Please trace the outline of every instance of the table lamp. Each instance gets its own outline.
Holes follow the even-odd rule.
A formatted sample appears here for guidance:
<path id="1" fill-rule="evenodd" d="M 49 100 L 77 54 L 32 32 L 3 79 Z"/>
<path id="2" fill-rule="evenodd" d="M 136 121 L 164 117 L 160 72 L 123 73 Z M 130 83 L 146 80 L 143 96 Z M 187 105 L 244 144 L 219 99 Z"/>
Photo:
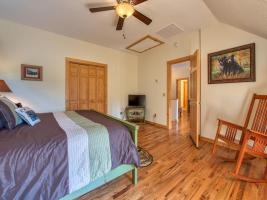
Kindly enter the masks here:
<path id="1" fill-rule="evenodd" d="M 0 92 L 12 92 L 10 88 L 8 86 L 4 80 L 0 80 Z"/>

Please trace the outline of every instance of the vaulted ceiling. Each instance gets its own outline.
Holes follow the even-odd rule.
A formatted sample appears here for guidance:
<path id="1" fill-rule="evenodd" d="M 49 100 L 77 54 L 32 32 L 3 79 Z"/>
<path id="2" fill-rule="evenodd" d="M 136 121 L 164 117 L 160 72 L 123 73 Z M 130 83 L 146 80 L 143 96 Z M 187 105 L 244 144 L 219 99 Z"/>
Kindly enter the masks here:
<path id="1" fill-rule="evenodd" d="M 267 2 L 264 0 L 221 0 L 220 1 L 212 0 L 149 0 L 135 7 L 139 11 L 146 15 L 152 19 L 152 23 L 148 26 L 133 17 L 126 19 L 123 31 L 116 31 L 116 24 L 118 19 L 114 11 L 101 12 L 93 14 L 88 11 L 89 5 L 99 6 L 104 5 L 115 5 L 116 0 L 0 0 L 0 18 L 12 21 L 74 38 L 105 46 L 117 49 L 125 49 L 125 47 L 148 34 L 157 36 L 156 32 L 169 25 L 174 24 L 185 32 L 188 32 L 217 23 L 218 19 L 223 22 L 233 25 L 248 31 L 253 32 L 267 38 L 267 17 Z M 123 32 L 126 34 L 126 40 L 122 36 Z M 157 37 L 167 42 L 166 38 Z"/>
<path id="2" fill-rule="evenodd" d="M 117 49 L 122 49 L 144 36 L 148 34 L 154 35 L 159 30 L 168 25 L 173 23 L 185 31 L 197 30 L 202 26 L 207 26 L 217 21 L 205 4 L 205 3 L 199 0 L 150 0 L 134 7 L 139 11 L 151 18 L 154 21 L 148 26 L 133 17 L 126 19 L 124 28 L 126 39 L 122 38 L 123 31 L 116 31 L 117 17 L 114 11 L 109 11 L 91 14 L 88 9 L 88 4 L 93 5 L 114 5 L 117 0 L 0 0 L 0 18 L 2 18 L 45 30 L 98 44 Z"/>
<path id="3" fill-rule="evenodd" d="M 239 28 L 249 32 L 253 33 L 262 37 L 267 38 L 267 0 L 203 0 L 206 4 L 219 21 Z"/>

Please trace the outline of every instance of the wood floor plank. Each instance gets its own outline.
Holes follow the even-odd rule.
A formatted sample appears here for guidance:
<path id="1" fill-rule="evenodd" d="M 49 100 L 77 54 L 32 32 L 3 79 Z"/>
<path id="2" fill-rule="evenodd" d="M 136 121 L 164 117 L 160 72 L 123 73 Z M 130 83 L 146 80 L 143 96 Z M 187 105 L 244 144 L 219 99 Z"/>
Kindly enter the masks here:
<path id="1" fill-rule="evenodd" d="M 224 162 L 216 157 L 212 156 L 211 151 L 212 145 L 203 141 L 200 145 L 200 149 L 196 149 L 189 138 L 189 127 L 188 116 L 184 114 L 184 116 L 177 126 L 170 130 L 163 129 L 150 125 L 143 125 L 140 130 L 139 135 L 139 145 L 153 155 L 154 161 L 150 166 L 139 169 L 139 182 L 135 186 L 131 184 L 131 173 L 123 176 L 81 197 L 80 200 L 93 200 L 97 199 L 104 200 L 109 200 L 113 199 L 120 200 L 186 200 L 214 200 L 212 199 L 221 200 L 267 200 L 267 184 L 257 184 L 242 182 L 233 178 L 231 174 L 236 164 L 229 162 Z M 242 173 L 248 173 L 254 176 L 260 176 L 263 172 L 267 160 L 254 159 L 242 166 Z M 218 154 L 230 154 L 222 148 L 218 148 Z"/>

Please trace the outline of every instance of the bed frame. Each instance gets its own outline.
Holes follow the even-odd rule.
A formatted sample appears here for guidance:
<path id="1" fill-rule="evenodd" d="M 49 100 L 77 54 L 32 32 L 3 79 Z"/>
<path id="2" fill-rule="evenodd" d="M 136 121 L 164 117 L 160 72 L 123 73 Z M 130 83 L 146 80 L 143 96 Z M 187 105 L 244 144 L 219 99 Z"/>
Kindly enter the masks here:
<path id="1" fill-rule="evenodd" d="M 60 199 L 61 200 L 72 200 L 77 198 L 101 186 L 119 177 L 120 176 L 132 171 L 132 182 L 133 184 L 137 184 L 138 180 L 138 170 L 136 166 L 134 165 L 123 164 L 125 165 L 121 165 L 107 173 L 107 174 L 97 179 L 89 184 L 78 190 L 67 195 Z M 132 134 L 132 139 L 137 147 L 138 133 L 139 126 L 136 125 L 119 119 L 109 115 L 104 115 L 103 113 L 103 116 L 110 118 L 119 122 L 126 126 Z"/>

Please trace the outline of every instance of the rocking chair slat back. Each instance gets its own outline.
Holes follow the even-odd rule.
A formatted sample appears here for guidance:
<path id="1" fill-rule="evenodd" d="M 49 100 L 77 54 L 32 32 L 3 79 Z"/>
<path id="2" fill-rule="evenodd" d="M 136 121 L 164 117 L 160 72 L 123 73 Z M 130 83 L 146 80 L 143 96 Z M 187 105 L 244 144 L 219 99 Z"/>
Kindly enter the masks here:
<path id="1" fill-rule="evenodd" d="M 258 95 L 254 94 L 250 107 L 248 113 L 246 121 L 244 127 L 250 129 L 250 130 L 262 133 L 267 134 L 267 95 Z M 251 122 L 251 127 L 250 125 Z"/>

